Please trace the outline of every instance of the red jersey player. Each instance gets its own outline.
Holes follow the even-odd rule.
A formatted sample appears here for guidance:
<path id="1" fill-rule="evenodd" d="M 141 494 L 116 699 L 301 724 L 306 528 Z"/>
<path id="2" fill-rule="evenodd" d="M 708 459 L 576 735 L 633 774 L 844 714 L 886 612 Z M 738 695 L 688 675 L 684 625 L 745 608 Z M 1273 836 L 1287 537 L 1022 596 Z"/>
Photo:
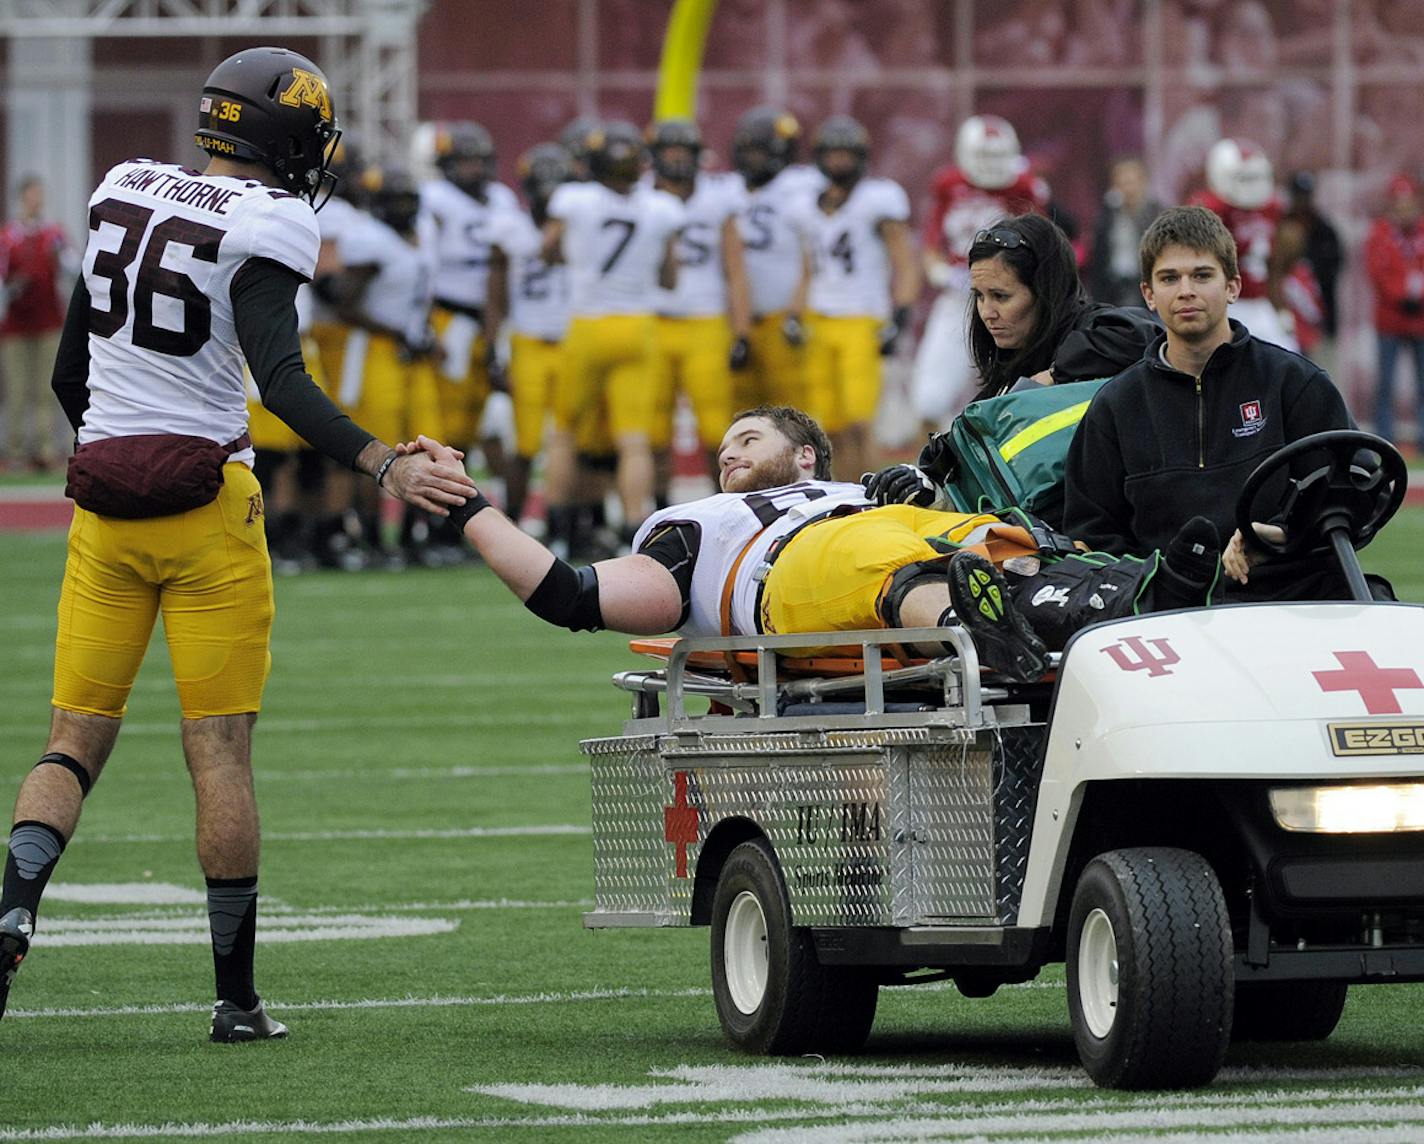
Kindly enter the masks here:
<path id="1" fill-rule="evenodd" d="M 913 387 L 914 406 L 922 422 L 941 428 L 972 393 L 976 378 L 964 332 L 964 317 L 968 303 L 968 252 L 976 233 L 1004 217 L 1029 213 L 1046 213 L 1050 190 L 1043 179 L 1031 174 L 1013 125 L 999 116 L 979 115 L 966 120 L 957 131 L 953 163 L 940 168 L 931 183 L 931 208 L 925 222 L 922 243 L 928 281 L 941 290 L 931 312 L 916 357 Z"/>
<path id="2" fill-rule="evenodd" d="M 1221 217 L 1236 242 L 1242 283 L 1240 295 L 1233 307 L 1233 315 L 1257 337 L 1295 351 L 1299 345 L 1278 304 L 1281 285 L 1275 279 L 1275 246 L 1285 203 L 1275 189 L 1272 162 L 1258 145 L 1243 139 L 1220 139 L 1209 151 L 1206 163 L 1207 188 L 1192 195 L 1189 204 L 1205 206 Z"/>

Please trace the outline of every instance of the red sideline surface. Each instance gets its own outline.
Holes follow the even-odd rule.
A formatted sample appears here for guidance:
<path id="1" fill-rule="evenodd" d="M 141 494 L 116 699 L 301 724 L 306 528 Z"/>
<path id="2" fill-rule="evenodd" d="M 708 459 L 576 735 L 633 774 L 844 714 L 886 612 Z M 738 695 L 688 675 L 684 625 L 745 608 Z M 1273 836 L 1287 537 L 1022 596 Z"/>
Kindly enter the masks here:
<path id="1" fill-rule="evenodd" d="M 29 485 L 10 488 L 0 487 L 0 533 L 64 530 L 68 527 L 71 517 L 72 503 L 63 496 L 62 485 Z M 1424 505 L 1424 470 L 1417 469 L 1410 472 L 1410 485 L 1404 503 L 1414 506 Z"/>

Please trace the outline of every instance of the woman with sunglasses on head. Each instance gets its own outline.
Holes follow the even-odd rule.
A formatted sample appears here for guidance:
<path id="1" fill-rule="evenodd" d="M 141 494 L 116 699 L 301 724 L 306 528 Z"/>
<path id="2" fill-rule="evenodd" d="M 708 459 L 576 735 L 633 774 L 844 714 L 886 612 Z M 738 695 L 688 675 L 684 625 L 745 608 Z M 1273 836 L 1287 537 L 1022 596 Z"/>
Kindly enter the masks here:
<path id="1" fill-rule="evenodd" d="M 1147 310 L 1092 303 L 1080 282 L 1074 250 L 1056 223 L 1036 214 L 1003 219 L 976 234 L 968 256 L 971 289 L 968 322 L 969 350 L 982 378 L 977 398 L 993 397 L 1028 383 L 1053 384 L 1111 377 L 1138 360 L 1158 330 Z"/>

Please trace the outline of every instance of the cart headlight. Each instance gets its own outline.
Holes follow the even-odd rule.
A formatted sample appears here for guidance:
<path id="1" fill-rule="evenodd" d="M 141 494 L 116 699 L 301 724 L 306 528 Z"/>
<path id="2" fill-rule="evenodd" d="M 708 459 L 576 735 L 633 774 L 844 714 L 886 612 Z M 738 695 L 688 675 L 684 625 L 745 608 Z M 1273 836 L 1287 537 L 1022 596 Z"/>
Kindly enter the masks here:
<path id="1" fill-rule="evenodd" d="M 1424 830 L 1424 783 L 1276 788 L 1269 791 L 1270 805 L 1276 822 L 1285 830 L 1338 834 L 1399 832 Z"/>

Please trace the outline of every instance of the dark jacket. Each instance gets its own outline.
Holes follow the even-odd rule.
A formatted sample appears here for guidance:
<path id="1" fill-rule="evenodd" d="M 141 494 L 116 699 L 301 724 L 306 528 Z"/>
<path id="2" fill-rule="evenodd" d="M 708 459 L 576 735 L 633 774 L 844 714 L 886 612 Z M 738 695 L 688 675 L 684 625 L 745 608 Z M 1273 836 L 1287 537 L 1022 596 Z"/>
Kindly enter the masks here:
<path id="1" fill-rule="evenodd" d="M 1057 348 L 1052 366 L 1054 384 L 1101 379 L 1115 376 L 1141 359 L 1146 349 L 1162 332 L 1162 328 L 1146 308 L 1091 304 L 1083 310 Z"/>
<path id="2" fill-rule="evenodd" d="M 1143 556 L 1164 547 L 1191 516 L 1204 515 L 1216 524 L 1223 547 L 1236 529 L 1235 505 L 1245 480 L 1260 462 L 1283 445 L 1316 432 L 1354 427 L 1342 398 L 1329 376 L 1309 359 L 1252 337 L 1242 324 L 1231 321 L 1232 339 L 1212 353 L 1199 380 L 1167 365 L 1161 356 L 1165 333 L 1149 346 L 1142 360 L 1113 379 L 1096 394 L 1074 437 L 1066 462 L 1064 531 L 1095 550 Z M 1269 497 L 1262 498 L 1262 509 L 1276 507 Z"/>

